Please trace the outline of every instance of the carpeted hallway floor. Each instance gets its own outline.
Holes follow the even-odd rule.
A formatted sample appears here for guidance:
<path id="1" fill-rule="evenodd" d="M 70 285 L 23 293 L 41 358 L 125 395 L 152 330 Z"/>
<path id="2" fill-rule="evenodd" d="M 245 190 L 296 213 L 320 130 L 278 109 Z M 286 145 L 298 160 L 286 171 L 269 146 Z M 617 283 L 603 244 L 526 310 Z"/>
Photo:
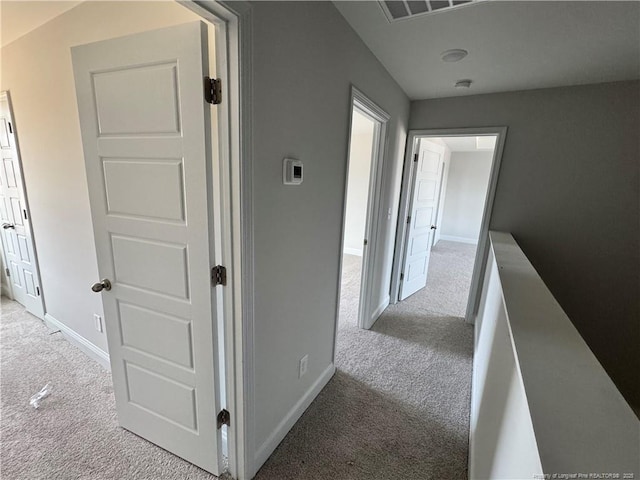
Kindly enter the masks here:
<path id="1" fill-rule="evenodd" d="M 414 480 L 466 478 L 468 424 L 473 328 L 461 320 L 473 262 L 474 247 L 441 241 L 433 251 L 427 288 L 399 304 L 389 307 L 369 332 L 355 328 L 357 301 L 352 300 L 359 288 L 358 257 L 346 258 L 336 363 L 338 372 L 255 477 L 262 480 L 311 479 L 349 480 L 382 479 Z M 212 479 L 216 478 L 117 426 L 110 374 L 57 334 L 51 334 L 39 320 L 25 312 L 19 304 L 2 298 L 0 334 L 0 478 L 14 480 L 66 479 L 117 480 Z M 29 397 L 47 383 L 52 383 L 53 392 L 36 411 L 29 404 Z"/>
<path id="2" fill-rule="evenodd" d="M 427 287 L 406 300 L 387 309 L 369 332 L 356 327 L 360 268 L 360 258 L 346 254 L 344 261 L 336 365 L 338 371 L 259 472 L 256 479 L 413 480 L 461 480 L 467 478 L 467 467 L 473 327 L 463 321 L 476 246 L 441 241 L 432 250 Z"/>
<path id="3" fill-rule="evenodd" d="M 60 333 L 52 334 L 40 320 L 26 312 L 21 305 L 2 296 L 0 323 L 0 479 L 5 480 L 103 480 L 215 479 L 215 477 L 131 433 L 120 428 L 117 422 L 111 375 L 83 353 L 64 339 Z M 47 383 L 52 385 L 52 394 L 42 402 L 37 411 L 29 405 L 29 398 Z"/>

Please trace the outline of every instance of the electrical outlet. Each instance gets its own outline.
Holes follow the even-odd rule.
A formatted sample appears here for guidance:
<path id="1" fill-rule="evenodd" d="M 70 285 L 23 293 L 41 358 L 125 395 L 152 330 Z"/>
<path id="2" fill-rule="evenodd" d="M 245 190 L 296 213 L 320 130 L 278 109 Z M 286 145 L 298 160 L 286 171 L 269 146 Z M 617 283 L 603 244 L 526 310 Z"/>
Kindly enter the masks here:
<path id="1" fill-rule="evenodd" d="M 306 374 L 308 366 L 308 355 L 306 355 L 300 359 L 299 364 L 299 378 L 300 378 Z"/>
<path id="2" fill-rule="evenodd" d="M 94 314 L 94 322 L 95 328 L 98 332 L 102 333 L 103 331 L 102 317 L 100 315 L 96 314 Z"/>

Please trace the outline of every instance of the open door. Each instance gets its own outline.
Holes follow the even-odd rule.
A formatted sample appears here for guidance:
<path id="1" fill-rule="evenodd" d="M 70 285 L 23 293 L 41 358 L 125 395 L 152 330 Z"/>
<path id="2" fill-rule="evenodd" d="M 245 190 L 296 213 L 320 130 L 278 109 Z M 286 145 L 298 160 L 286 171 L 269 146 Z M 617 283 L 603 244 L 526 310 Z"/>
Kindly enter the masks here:
<path id="1" fill-rule="evenodd" d="M 44 304 L 41 290 L 37 260 L 22 174 L 22 170 L 9 97 L 7 92 L 0 92 L 0 153 L 1 157 L 0 172 L 0 221 L 2 228 L 0 232 L 8 284 L 14 300 L 23 305 L 27 311 L 40 318 L 44 319 Z"/>
<path id="2" fill-rule="evenodd" d="M 203 98 L 203 79 L 208 73 L 207 32 L 204 23 L 197 22 L 72 48 L 72 53 L 100 281 L 90 288 L 102 294 L 118 416 L 121 426 L 217 476 L 222 470 L 221 439 L 216 424 L 220 404 L 217 374 L 218 355 L 216 323 L 217 306 L 211 279 L 213 260 L 213 207 L 211 153 L 207 141 L 210 124 L 210 107 Z"/>
<path id="3" fill-rule="evenodd" d="M 409 215 L 406 220 L 408 225 L 407 230 L 400 289 L 400 301 L 404 299 L 426 286 L 430 254 L 433 241 L 433 236 L 437 227 L 434 223 L 437 215 L 438 199 L 443 166 L 444 147 L 428 140 L 421 139 L 414 160 L 413 176 Z"/>

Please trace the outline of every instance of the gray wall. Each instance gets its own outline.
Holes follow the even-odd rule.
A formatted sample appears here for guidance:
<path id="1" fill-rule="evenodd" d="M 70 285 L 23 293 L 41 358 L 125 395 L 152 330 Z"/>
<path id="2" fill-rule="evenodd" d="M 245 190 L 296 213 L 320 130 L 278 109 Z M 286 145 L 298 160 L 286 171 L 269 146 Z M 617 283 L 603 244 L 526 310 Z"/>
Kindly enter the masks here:
<path id="1" fill-rule="evenodd" d="M 410 101 L 330 2 L 253 2 L 252 7 L 253 126 L 255 270 L 255 449 L 263 447 L 283 419 L 332 362 L 341 240 L 341 231 L 346 174 L 350 109 L 350 90 L 352 83 L 390 114 L 388 151 L 383 178 L 381 233 L 377 276 L 386 280 L 377 293 L 388 295 L 390 266 L 395 232 L 395 221 L 387 218 L 387 209 L 397 210 L 400 180 Z M 294 157 L 304 162 L 304 182 L 299 186 L 283 186 L 282 181 L 282 157 Z M 305 354 L 309 354 L 308 373 L 298 380 L 298 362 Z"/>
<path id="2" fill-rule="evenodd" d="M 444 207 L 442 219 L 440 224 L 441 234 L 477 242 L 480 232 L 482 218 L 493 156 L 493 151 L 479 151 L 475 152 L 451 152 L 450 163 L 448 177 L 443 195 Z"/>
<path id="3" fill-rule="evenodd" d="M 421 129 L 459 127 L 508 126 L 508 131 L 491 224 L 492 229 L 511 232 L 574 324 L 623 394 L 637 411 L 640 406 L 640 383 L 637 376 L 640 369 L 640 274 L 640 221 L 639 176 L 640 154 L 640 81 L 592 85 L 440 99 L 412 102 L 410 129 Z"/>

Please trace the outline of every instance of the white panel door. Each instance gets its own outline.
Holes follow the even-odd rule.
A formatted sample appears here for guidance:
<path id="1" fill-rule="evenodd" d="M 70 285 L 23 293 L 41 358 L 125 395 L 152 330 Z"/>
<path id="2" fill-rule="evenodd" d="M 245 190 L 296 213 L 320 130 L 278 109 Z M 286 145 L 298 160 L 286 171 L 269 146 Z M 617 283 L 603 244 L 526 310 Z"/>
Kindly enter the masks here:
<path id="1" fill-rule="evenodd" d="M 203 77 L 208 73 L 206 25 L 196 22 L 72 48 L 72 54 L 100 278 L 110 280 L 111 290 L 102 290 L 106 327 L 119 422 L 125 428 L 214 474 L 221 473 L 220 438 L 216 423 L 219 407 L 217 375 L 216 300 L 211 282 L 213 232 L 210 147 L 206 144 L 210 110 L 203 97 Z"/>
<path id="2" fill-rule="evenodd" d="M 403 267 L 401 276 L 400 301 L 404 299 L 426 286 L 428 268 L 433 236 L 436 228 L 434 222 L 437 215 L 438 198 L 440 191 L 441 176 L 443 165 L 444 147 L 422 138 L 418 149 L 417 160 L 414 164 L 414 168 L 410 209 L 410 217 L 408 221 Z"/>
<path id="3" fill-rule="evenodd" d="M 0 96 L 0 222 L 2 226 L 0 232 L 4 254 L 5 266 L 8 270 L 9 280 L 14 299 L 21 304 L 30 312 L 40 318 L 44 318 L 44 307 L 41 292 L 36 257 L 23 182 L 13 120 L 11 116 L 11 109 L 7 95 L 4 91 Z"/>

